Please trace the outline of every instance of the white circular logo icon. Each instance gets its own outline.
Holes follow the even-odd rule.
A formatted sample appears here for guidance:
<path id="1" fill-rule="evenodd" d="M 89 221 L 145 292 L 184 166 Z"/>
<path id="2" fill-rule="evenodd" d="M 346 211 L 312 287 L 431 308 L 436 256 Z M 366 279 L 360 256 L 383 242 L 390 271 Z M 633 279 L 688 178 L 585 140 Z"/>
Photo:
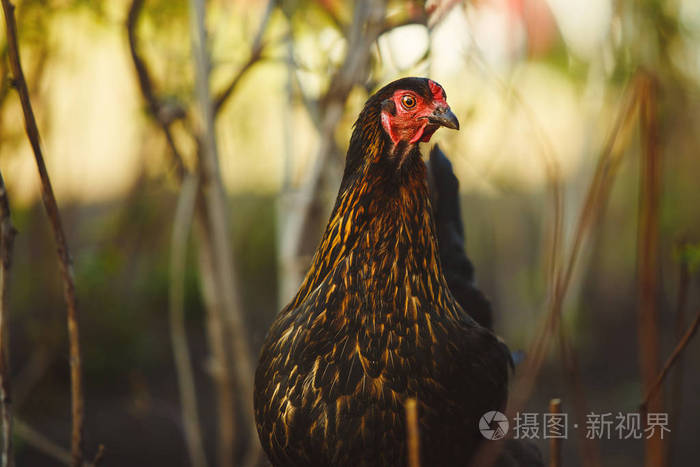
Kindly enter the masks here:
<path id="1" fill-rule="evenodd" d="M 483 437 L 489 440 L 498 440 L 504 438 L 507 433 L 509 426 L 508 418 L 503 413 L 496 411 L 489 411 L 483 415 L 479 421 L 479 429 Z"/>

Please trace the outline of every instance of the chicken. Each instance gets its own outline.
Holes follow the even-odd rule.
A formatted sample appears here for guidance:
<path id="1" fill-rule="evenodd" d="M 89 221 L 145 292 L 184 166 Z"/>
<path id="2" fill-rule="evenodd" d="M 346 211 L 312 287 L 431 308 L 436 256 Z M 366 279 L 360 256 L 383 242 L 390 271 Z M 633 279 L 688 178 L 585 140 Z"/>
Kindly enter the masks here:
<path id="1" fill-rule="evenodd" d="M 404 403 L 407 398 L 417 398 L 423 466 L 465 465 L 483 440 L 478 430 L 478 420 L 486 411 L 503 409 L 506 400 L 510 358 L 506 349 L 488 328 L 482 327 L 463 310 L 450 291 L 443 275 L 426 174 L 418 143 L 427 142 L 440 126 L 458 130 L 459 124 L 446 101 L 442 86 L 425 78 L 404 78 L 389 84 L 370 97 L 355 124 L 346 159 L 346 165 L 334 209 L 311 266 L 295 298 L 278 314 L 265 339 L 255 377 L 255 417 L 262 445 L 274 466 L 397 466 L 406 465 L 406 435 Z"/>

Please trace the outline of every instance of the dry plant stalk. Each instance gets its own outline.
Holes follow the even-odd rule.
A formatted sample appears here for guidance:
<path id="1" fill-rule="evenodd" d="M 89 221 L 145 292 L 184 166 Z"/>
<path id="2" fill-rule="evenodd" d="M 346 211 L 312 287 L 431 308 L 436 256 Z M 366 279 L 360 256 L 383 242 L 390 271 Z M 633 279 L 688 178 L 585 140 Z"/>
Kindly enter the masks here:
<path id="1" fill-rule="evenodd" d="M 251 377 L 254 373 L 253 359 L 250 351 L 234 266 L 229 233 L 227 200 L 220 171 L 214 121 L 214 104 L 211 98 L 209 86 L 209 75 L 210 65 L 207 47 L 205 23 L 205 6 L 203 0 L 190 0 L 190 13 L 192 37 L 192 47 L 195 64 L 196 92 L 201 127 L 200 148 L 198 152 L 198 166 L 201 184 L 201 198 L 207 222 L 202 225 L 212 245 L 214 254 L 211 258 L 215 274 L 215 285 L 218 298 L 229 335 L 237 387 L 241 394 L 245 424 L 248 436 L 252 440 L 244 464 L 255 464 L 261 452 L 257 437 L 252 404 L 253 398 L 253 385 Z M 219 447 L 219 464 L 225 466 L 233 464 L 234 426 L 232 421 L 225 434 L 228 440 L 221 440 Z M 228 414 L 220 414 L 220 426 L 222 426 Z M 228 417 L 233 419 L 234 414 L 229 412 Z"/>
<path id="2" fill-rule="evenodd" d="M 647 390 L 643 401 L 640 405 L 640 412 L 645 413 L 649 412 L 650 402 L 658 393 L 664 380 L 666 377 L 669 371 L 679 359 L 682 353 L 697 331 L 700 324 L 700 310 L 696 317 L 687 330 L 666 362 L 662 370 L 655 379 L 652 385 Z"/>
<path id="3" fill-rule="evenodd" d="M 525 361 L 512 386 L 508 405 L 507 416 L 512 419 L 514 415 L 522 410 L 532 393 L 554 333 L 561 329 L 559 325 L 564 302 L 578 258 L 581 248 L 607 200 L 619 166 L 622 160 L 627 135 L 637 109 L 639 92 L 642 80 L 635 77 L 632 87 L 626 91 L 612 130 L 609 135 L 599 157 L 597 165 L 576 225 L 573 241 L 568 256 L 558 251 L 560 247 L 553 249 L 548 262 L 548 274 L 551 278 L 551 290 L 548 308 L 530 347 Z M 560 192 L 555 171 L 556 166 L 552 166 L 545 147 L 543 158 L 548 174 L 555 208 L 552 232 L 552 241 L 561 246 L 561 227 L 562 217 Z M 479 467 L 493 465 L 498 458 L 502 447 L 501 443 L 483 444 L 476 454 L 470 465 Z"/>
<path id="4" fill-rule="evenodd" d="M 566 383 L 572 396 L 576 422 L 581 427 L 585 426 L 588 413 L 588 406 L 579 368 L 578 357 L 576 351 L 562 322 L 560 320 L 559 327 L 559 333 L 561 360 L 564 368 Z M 576 430 L 576 436 L 582 463 L 583 466 L 587 466 L 594 467 L 602 465 L 598 440 L 587 438 L 585 430 Z"/>
<path id="5" fill-rule="evenodd" d="M 15 432 L 19 439 L 43 454 L 66 466 L 72 466 L 72 457 L 70 451 L 56 443 L 29 425 L 19 418 L 15 418 Z"/>
<path id="6" fill-rule="evenodd" d="M 24 118 L 26 132 L 33 150 L 41 182 L 42 200 L 50 221 L 56 243 L 59 260 L 59 268 L 63 282 L 64 296 L 67 306 L 67 322 L 70 352 L 71 395 L 72 403 L 72 425 L 71 448 L 72 466 L 80 467 L 83 460 L 83 442 L 84 402 L 82 388 L 82 369 L 79 339 L 78 314 L 72 263 L 58 208 L 40 146 L 40 137 L 30 100 L 29 93 L 20 60 L 14 11 L 14 7 L 9 0 L 2 0 L 5 19 L 9 59 L 15 86 L 20 97 Z"/>
<path id="7" fill-rule="evenodd" d="M 415 398 L 410 398 L 405 401 L 405 407 L 407 438 L 407 449 L 408 467 L 420 467 L 420 437 L 418 419 L 418 411 L 417 402 Z"/>
<path id="8" fill-rule="evenodd" d="M 162 112 L 163 106 L 157 98 L 153 89 L 152 79 L 148 68 L 145 62 L 139 53 L 139 45 L 136 33 L 136 25 L 143 8 L 144 0 L 133 0 L 129 9 L 127 17 L 126 26 L 129 43 L 131 57 L 135 68 L 141 93 L 148 106 L 149 113 L 158 125 L 165 136 L 169 148 L 170 148 L 178 179 L 182 181 L 187 171 L 181 155 L 175 143 L 170 127 L 173 120 L 167 117 L 166 112 Z"/>
<path id="9" fill-rule="evenodd" d="M 270 17 L 276 5 L 276 0 L 268 0 L 266 8 L 256 34 L 254 38 L 248 60 L 245 62 L 231 81 L 216 97 L 214 101 L 214 114 L 218 114 L 235 90 L 244 76 L 255 64 L 259 62 L 262 57 L 262 53 L 266 46 L 263 37 L 268 25 Z"/>
<path id="10" fill-rule="evenodd" d="M 208 344 L 211 355 L 208 365 L 208 370 L 215 384 L 217 404 L 217 437 L 218 461 L 221 466 L 221 459 L 229 455 L 231 444 L 227 445 L 224 443 L 232 443 L 234 436 L 233 416 L 234 410 L 234 402 L 233 385 L 228 364 L 229 360 L 228 356 L 222 306 L 217 289 L 214 262 L 214 252 L 211 242 L 207 240 L 203 210 L 198 205 L 197 220 L 195 227 L 195 233 L 199 240 L 198 251 L 198 259 L 202 297 L 207 310 L 206 327 Z"/>
<path id="11" fill-rule="evenodd" d="M 260 448 L 255 427 L 252 421 L 252 362 L 245 330 L 242 326 L 241 306 L 235 286 L 236 282 L 228 241 L 224 192 L 218 173 L 218 155 L 213 158 L 204 152 L 216 147 L 212 131 L 189 135 L 197 141 L 197 158 L 200 163 L 200 187 L 195 214 L 200 276 L 203 295 L 207 311 L 207 330 L 209 345 L 212 356 L 211 373 L 217 389 L 219 458 L 225 466 L 231 463 L 226 459 L 232 457 L 234 436 L 234 395 L 231 375 L 228 341 L 233 345 L 234 365 L 237 372 L 242 401 L 245 405 L 244 415 L 248 417 L 249 445 L 244 465 L 254 464 L 260 454 Z M 190 172 L 184 164 L 183 159 L 172 135 L 170 126 L 176 119 L 188 117 L 185 108 L 166 109 L 156 95 L 149 69 L 140 54 L 136 31 L 136 25 L 145 0 L 132 0 L 126 25 L 132 58 L 143 98 L 147 102 L 150 116 L 154 119 L 165 136 L 176 167 L 176 174 L 184 189 L 185 180 Z M 262 52 L 266 46 L 262 39 L 276 2 L 269 1 L 254 40 L 249 58 L 212 104 L 208 91 L 203 98 L 208 101 L 214 115 L 218 114 L 237 88 L 245 74 L 263 59 Z M 204 33 L 203 24 L 192 15 L 193 36 L 198 37 Z M 208 60 L 205 50 L 199 50 L 200 60 Z M 209 69 L 200 65 L 198 71 Z M 227 336 L 227 327 L 232 336 Z M 220 188 L 212 190 L 217 184 Z M 204 5 L 192 5 L 198 8 Z M 193 49 L 200 47 L 197 43 Z"/>
<path id="12" fill-rule="evenodd" d="M 639 361 L 643 386 L 648 395 L 646 401 L 649 411 L 657 413 L 664 412 L 664 401 L 660 388 L 652 394 L 651 390 L 654 386 L 655 377 L 659 371 L 659 339 L 657 301 L 657 275 L 659 204 L 661 189 L 661 155 L 658 145 L 656 97 L 656 84 L 650 76 L 644 76 L 641 85 L 640 121 L 643 153 L 641 163 L 639 220 L 638 233 L 638 315 Z M 663 467 L 667 462 L 666 441 L 660 435 L 645 439 L 645 466 Z"/>
<path id="13" fill-rule="evenodd" d="M 8 287 L 15 233 L 11 220 L 9 203 L 3 177 L 0 172 L 0 409 L 2 420 L 2 450 L 0 454 L 0 467 L 12 467 L 14 463 L 12 440 L 12 413 L 9 353 L 9 338 L 8 323 L 9 319 L 8 298 Z"/>
<path id="14" fill-rule="evenodd" d="M 187 242 L 190 230 L 196 201 L 198 186 L 196 175 L 187 175 L 185 179 L 179 196 L 174 219 L 171 244 L 169 300 L 170 316 L 170 331 L 177 374 L 181 405 L 182 419 L 191 465 L 195 467 L 206 467 L 207 463 L 202 441 L 201 429 L 199 421 L 196 392 L 190 354 L 187 342 L 184 307 L 184 285 L 187 251 Z"/>
<path id="15" fill-rule="evenodd" d="M 673 376 L 671 394 L 671 405 L 669 417 L 670 421 L 669 459 L 667 464 L 674 465 L 674 445 L 677 441 L 677 431 L 682 413 L 684 364 L 682 356 L 679 356 Z M 680 257 L 679 274 L 679 282 L 676 306 L 675 329 L 675 338 L 680 341 L 682 339 L 685 327 L 685 313 L 688 296 L 688 291 L 690 280 L 690 274 L 688 261 L 684 253 L 688 243 L 684 240 L 679 243 L 678 249 L 681 253 Z"/>
<path id="16" fill-rule="evenodd" d="M 557 329 L 572 276 L 575 269 L 580 251 L 592 227 L 607 199 L 623 155 L 624 142 L 620 141 L 628 134 L 627 130 L 631 123 L 637 107 L 639 80 L 636 80 L 632 89 L 627 91 L 614 126 L 602 151 L 577 222 L 571 249 L 565 263 L 553 269 L 556 273 L 552 294 L 546 315 L 528 352 L 522 370 L 516 380 L 508 410 L 510 416 L 521 410 L 531 393 L 548 349 L 551 337 Z M 558 255 L 563 261 L 564 255 Z"/>
<path id="17" fill-rule="evenodd" d="M 562 463 L 561 458 L 562 460 L 561 453 L 562 443 L 561 438 L 557 437 L 551 437 L 549 443 L 550 454 L 550 458 L 549 467 L 561 467 Z M 549 409 L 549 413 L 554 414 L 561 414 L 561 399 L 555 398 L 550 400 Z"/>
<path id="18" fill-rule="evenodd" d="M 219 426 L 217 432 L 218 444 L 230 443 L 233 438 L 233 395 L 231 378 L 228 370 L 223 319 L 219 301 L 216 296 L 215 282 L 212 261 L 214 254 L 203 227 L 206 223 L 198 202 L 197 209 L 197 228 L 195 232 L 199 241 L 198 256 L 203 298 L 207 312 L 207 337 L 211 360 L 209 367 L 216 391 Z M 126 26 L 132 60 L 135 68 L 141 93 L 148 106 L 149 113 L 164 135 L 176 170 L 175 174 L 182 185 L 180 199 L 182 199 L 187 177 L 192 176 L 184 163 L 171 131 L 172 120 L 166 118 L 166 113 L 161 111 L 162 105 L 155 93 L 149 67 L 140 55 L 136 26 L 144 5 L 144 0 L 133 0 L 128 12 Z M 174 350 L 177 375 L 180 386 L 184 429 L 184 434 L 190 459 L 202 459 L 198 445 L 202 437 L 197 419 L 192 413 L 192 406 L 196 407 L 189 398 L 190 389 L 185 389 L 181 382 L 191 377 L 192 371 L 185 363 L 182 350 Z M 175 293 L 175 284 L 170 283 L 171 294 Z M 180 346 L 178 338 L 173 339 L 174 346 Z M 177 332 L 177 324 L 171 323 L 171 327 Z M 175 316 L 171 307 L 171 319 Z"/>

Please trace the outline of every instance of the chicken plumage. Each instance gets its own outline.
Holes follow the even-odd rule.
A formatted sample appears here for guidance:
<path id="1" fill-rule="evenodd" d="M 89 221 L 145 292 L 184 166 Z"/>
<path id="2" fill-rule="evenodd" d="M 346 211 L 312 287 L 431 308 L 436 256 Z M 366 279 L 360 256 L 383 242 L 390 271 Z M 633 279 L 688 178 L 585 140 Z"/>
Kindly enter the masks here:
<path id="1" fill-rule="evenodd" d="M 339 193 L 328 224 L 309 271 L 295 298 L 278 315 L 266 336 L 255 378 L 255 412 L 260 441 L 274 466 L 400 466 L 406 463 L 404 400 L 412 396 L 418 403 L 423 466 L 466 465 L 482 439 L 477 425 L 482 414 L 505 406 L 510 355 L 491 332 L 478 324 L 456 302 L 445 281 L 440 260 L 425 167 L 417 142 L 427 141 L 440 125 L 458 129 L 458 122 L 447 105 L 445 93 L 437 83 L 423 78 L 405 78 L 387 85 L 370 98 L 355 123 Z"/>

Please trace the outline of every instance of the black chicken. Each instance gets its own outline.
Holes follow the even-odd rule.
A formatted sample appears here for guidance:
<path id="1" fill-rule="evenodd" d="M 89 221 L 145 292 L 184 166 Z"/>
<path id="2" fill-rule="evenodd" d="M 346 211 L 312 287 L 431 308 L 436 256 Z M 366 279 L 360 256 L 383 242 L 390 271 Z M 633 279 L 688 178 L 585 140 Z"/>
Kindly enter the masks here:
<path id="1" fill-rule="evenodd" d="M 482 439 L 477 426 L 481 414 L 505 406 L 509 365 L 508 351 L 489 330 L 476 323 L 454 299 L 444 278 L 439 255 L 425 167 L 417 143 L 428 140 L 441 125 L 458 130 L 458 122 L 446 102 L 443 88 L 429 79 L 405 78 L 387 85 L 369 99 L 355 124 L 339 194 L 320 246 L 302 286 L 289 305 L 280 312 L 266 337 L 255 379 L 255 415 L 261 442 L 274 466 L 398 466 L 406 464 L 404 400 L 414 396 L 418 402 L 423 466 L 466 465 Z"/>

